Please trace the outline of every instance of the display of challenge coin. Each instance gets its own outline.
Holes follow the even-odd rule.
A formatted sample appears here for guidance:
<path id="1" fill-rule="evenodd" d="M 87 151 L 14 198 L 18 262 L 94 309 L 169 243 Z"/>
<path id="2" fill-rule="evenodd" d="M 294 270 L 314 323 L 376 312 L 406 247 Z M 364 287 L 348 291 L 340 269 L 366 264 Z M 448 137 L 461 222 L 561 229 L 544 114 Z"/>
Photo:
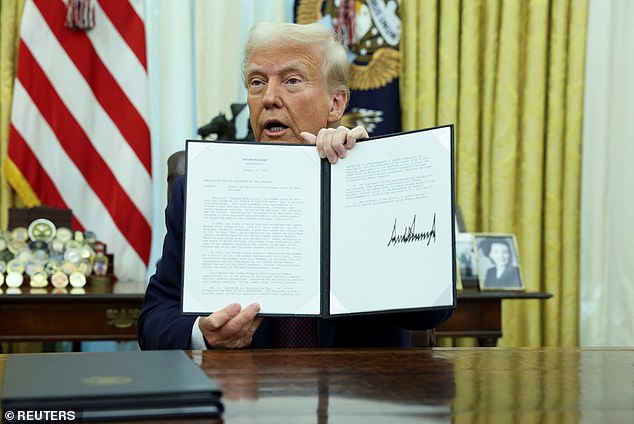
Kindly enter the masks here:
<path id="1" fill-rule="evenodd" d="M 57 272 L 61 270 L 61 263 L 60 263 L 56 261 L 48 261 L 45 265 L 44 270 L 45 268 L 45 272 L 49 275 L 52 275 Z"/>
<path id="2" fill-rule="evenodd" d="M 77 268 L 74 262 L 70 261 L 67 260 L 62 263 L 61 268 L 61 272 L 62 270 L 65 274 L 69 275 L 76 271 L 78 269 Z"/>
<path id="3" fill-rule="evenodd" d="M 17 288 L 21 286 L 23 282 L 23 276 L 21 273 L 13 272 L 9 272 L 6 277 L 5 281 L 8 287 L 13 288 Z"/>
<path id="4" fill-rule="evenodd" d="M 84 234 L 84 239 L 85 243 L 92 245 L 97 241 L 97 239 L 96 234 L 92 231 L 86 231 Z"/>
<path id="5" fill-rule="evenodd" d="M 42 288 L 47 286 L 48 284 L 47 276 L 45 272 L 43 271 L 37 271 L 30 276 L 30 280 L 29 283 L 31 287 L 38 288 Z"/>
<path id="6" fill-rule="evenodd" d="M 74 264 L 75 264 L 79 263 L 82 258 L 81 256 L 81 252 L 79 249 L 71 248 L 67 248 L 63 256 L 65 260 Z"/>
<path id="7" fill-rule="evenodd" d="M 89 259 L 93 257 L 95 253 L 89 244 L 85 244 L 81 247 L 80 252 L 81 258 L 85 259 Z"/>
<path id="8" fill-rule="evenodd" d="M 44 241 L 48 243 L 54 239 L 56 235 L 56 228 L 53 222 L 49 220 L 44 218 L 40 218 L 32 221 L 28 228 L 28 234 L 30 239 L 34 241 Z"/>
<path id="9" fill-rule="evenodd" d="M 90 258 L 85 258 L 87 259 L 82 259 L 79 263 L 76 268 L 76 270 L 80 272 L 86 276 L 89 276 L 92 272 L 92 264 Z"/>
<path id="10" fill-rule="evenodd" d="M 29 234 L 27 228 L 23 227 L 17 227 L 12 230 L 11 234 L 11 238 L 12 240 L 16 240 L 22 242 L 26 242 L 29 238 Z"/>
<path id="11" fill-rule="evenodd" d="M 65 227 L 60 227 L 58 228 L 57 229 L 56 238 L 62 242 L 64 244 L 73 239 L 73 233 L 69 228 Z"/>
<path id="12" fill-rule="evenodd" d="M 81 231 L 78 230 L 74 232 L 74 240 L 75 240 L 83 244 L 84 240 L 84 233 Z"/>
<path id="13" fill-rule="evenodd" d="M 13 259 L 6 264 L 8 274 L 9 273 L 16 273 L 21 274 L 25 272 L 25 267 L 26 269 L 25 263 L 18 259 Z"/>
<path id="14" fill-rule="evenodd" d="M 65 244 L 67 243 L 58 238 L 56 238 L 51 242 L 49 246 L 51 251 L 59 253 L 63 253 L 65 249 Z"/>
<path id="15" fill-rule="evenodd" d="M 29 248 L 32 253 L 32 257 L 36 260 L 42 262 L 46 262 L 49 256 L 48 252 L 49 250 L 49 246 L 47 242 L 42 240 L 33 241 L 29 244 Z"/>
<path id="16" fill-rule="evenodd" d="M 51 282 L 54 287 L 59 288 L 65 288 L 69 283 L 68 277 L 65 273 L 61 271 L 56 271 L 51 277 Z"/>
<path id="17" fill-rule="evenodd" d="M 76 288 L 80 288 L 85 286 L 86 282 L 86 276 L 82 273 L 78 271 L 72 273 L 69 277 L 69 281 L 72 287 Z"/>
<path id="18" fill-rule="evenodd" d="M 30 276 L 36 273 L 44 271 L 44 267 L 41 262 L 33 260 L 30 260 L 25 263 L 25 268 L 24 272 L 28 275 Z"/>
<path id="19" fill-rule="evenodd" d="M 0 251 L 0 261 L 4 261 L 5 263 L 13 259 L 14 259 L 15 255 L 9 250 L 2 250 L 4 251 Z"/>
<path id="20" fill-rule="evenodd" d="M 15 259 L 22 261 L 20 262 L 25 262 L 29 261 L 33 257 L 33 253 L 28 247 L 24 247 L 15 253 Z"/>
<path id="21" fill-rule="evenodd" d="M 21 251 L 25 249 L 28 249 L 28 244 L 24 241 L 19 240 L 15 239 L 11 239 L 8 243 L 8 250 L 15 255 L 18 251 Z"/>

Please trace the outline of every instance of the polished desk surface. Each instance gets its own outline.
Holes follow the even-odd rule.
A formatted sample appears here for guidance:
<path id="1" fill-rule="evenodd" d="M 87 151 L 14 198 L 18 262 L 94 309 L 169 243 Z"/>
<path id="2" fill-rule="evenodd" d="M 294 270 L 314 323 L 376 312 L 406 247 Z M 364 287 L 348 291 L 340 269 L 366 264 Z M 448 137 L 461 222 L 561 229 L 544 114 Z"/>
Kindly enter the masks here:
<path id="1" fill-rule="evenodd" d="M 222 350 L 189 352 L 192 358 L 223 390 L 226 410 L 220 423 L 418 423 L 422 422 L 515 423 L 631 423 L 634 416 L 634 349 L 567 349 L 547 348 L 527 349 L 483 348 L 416 348 L 408 349 L 343 350 L 337 349 L 303 350 Z M 0 355 L 0 375 L 3 371 L 5 356 Z M 173 420 L 169 422 L 193 422 L 189 420 Z"/>

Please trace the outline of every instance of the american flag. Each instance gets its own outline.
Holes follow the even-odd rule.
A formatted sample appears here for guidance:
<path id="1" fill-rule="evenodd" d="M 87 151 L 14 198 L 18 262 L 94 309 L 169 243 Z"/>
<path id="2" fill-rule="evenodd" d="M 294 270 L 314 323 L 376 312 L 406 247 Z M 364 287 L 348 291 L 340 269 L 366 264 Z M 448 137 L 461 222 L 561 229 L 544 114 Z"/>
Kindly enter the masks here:
<path id="1" fill-rule="evenodd" d="M 149 121 L 148 82 L 142 2 L 138 1 L 27 0 L 22 19 L 6 168 L 8 179 L 27 206 L 43 205 L 73 209 L 73 228 L 93 231 L 114 255 L 115 273 L 119 279 L 145 279 L 151 246 L 152 178 Z M 68 1 L 74 2 L 76 16 L 83 13 L 95 27 L 86 30 L 67 27 Z"/>

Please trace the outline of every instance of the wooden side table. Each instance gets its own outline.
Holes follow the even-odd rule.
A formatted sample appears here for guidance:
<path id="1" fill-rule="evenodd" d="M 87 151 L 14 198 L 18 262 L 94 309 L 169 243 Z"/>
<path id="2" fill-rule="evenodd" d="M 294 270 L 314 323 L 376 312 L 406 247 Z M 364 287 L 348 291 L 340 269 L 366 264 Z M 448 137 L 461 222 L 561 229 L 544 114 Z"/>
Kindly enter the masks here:
<path id="1" fill-rule="evenodd" d="M 480 346 L 487 347 L 497 346 L 498 338 L 502 337 L 502 300 L 541 299 L 551 298 L 552 294 L 544 292 L 493 291 L 462 290 L 458 292 L 457 307 L 453 315 L 434 332 L 436 337 L 476 337 Z M 425 339 L 429 337 L 425 332 L 413 332 L 413 345 L 418 346 L 424 346 Z"/>
<path id="2" fill-rule="evenodd" d="M 35 341 L 59 341 L 136 340 L 137 328 L 136 324 L 144 296 L 139 290 L 130 292 L 114 290 L 96 291 L 86 285 L 85 293 L 79 293 L 66 289 L 60 291 L 51 287 L 41 290 L 30 289 L 30 287 L 23 287 L 20 293 L 11 294 L 5 286 L 0 297 L 0 342 Z"/>

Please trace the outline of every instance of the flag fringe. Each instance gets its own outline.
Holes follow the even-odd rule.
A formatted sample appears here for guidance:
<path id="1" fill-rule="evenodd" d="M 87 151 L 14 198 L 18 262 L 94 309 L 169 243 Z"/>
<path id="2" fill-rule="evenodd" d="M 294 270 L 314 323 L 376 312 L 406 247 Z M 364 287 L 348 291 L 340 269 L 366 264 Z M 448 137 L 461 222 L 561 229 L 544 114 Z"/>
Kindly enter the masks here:
<path id="1" fill-rule="evenodd" d="M 10 158 L 6 158 L 5 167 L 6 176 L 9 183 L 13 188 L 26 207 L 32 207 L 41 205 L 41 201 L 32 188 L 22 173 L 16 165 Z"/>

